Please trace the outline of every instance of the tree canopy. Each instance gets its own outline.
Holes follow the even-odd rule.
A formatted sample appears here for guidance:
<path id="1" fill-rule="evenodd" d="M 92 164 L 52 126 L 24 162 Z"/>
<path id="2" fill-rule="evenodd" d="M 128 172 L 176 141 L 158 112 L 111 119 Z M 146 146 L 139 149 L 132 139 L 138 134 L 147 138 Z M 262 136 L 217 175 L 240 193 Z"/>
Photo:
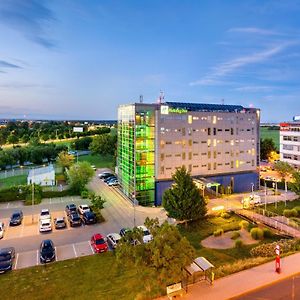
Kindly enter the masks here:
<path id="1" fill-rule="evenodd" d="M 106 134 L 101 134 L 103 135 L 96 136 L 91 143 L 89 147 L 93 154 L 108 155 L 114 155 L 116 150 L 117 141 L 117 137 L 116 135 Z"/>
<path id="2" fill-rule="evenodd" d="M 153 236 L 153 240 L 146 244 L 140 243 L 134 246 L 130 243 L 130 239 L 123 239 L 116 249 L 117 260 L 122 263 L 127 263 L 144 264 L 157 272 L 160 280 L 165 285 L 181 281 L 183 277 L 183 268 L 188 265 L 193 261 L 196 252 L 189 242 L 185 237 L 182 237 L 176 226 L 171 225 L 165 222 L 160 226 L 158 224 L 158 220 L 151 220 L 149 219 L 144 222 Z M 134 238 L 139 240 L 139 231 L 134 228 L 132 232 L 129 233 L 132 239 L 134 234 L 135 234 Z"/>
<path id="3" fill-rule="evenodd" d="M 279 161 L 274 164 L 274 168 L 280 176 L 281 178 L 285 180 L 286 176 L 293 173 L 294 172 L 294 168 L 288 163 L 283 161 Z"/>
<path id="4" fill-rule="evenodd" d="M 274 142 L 271 138 L 267 138 L 265 139 L 261 139 L 260 142 L 260 155 L 261 159 L 265 160 L 270 158 L 271 152 L 272 152 L 277 150 Z"/>
<path id="5" fill-rule="evenodd" d="M 192 178 L 183 165 L 181 168 L 177 169 L 175 173 L 172 178 L 174 182 L 170 189 L 166 190 L 163 195 L 163 199 L 162 203 L 167 212 L 169 217 L 174 218 L 178 220 L 185 221 L 196 220 L 205 217 L 207 212 L 206 203 L 199 190 L 195 184 Z"/>
<path id="6" fill-rule="evenodd" d="M 292 190 L 293 191 L 298 195 L 300 195 L 300 171 L 296 171 L 294 172 L 293 173 L 293 181 L 289 184 Z"/>
<path id="7" fill-rule="evenodd" d="M 68 177 L 68 181 L 70 185 L 70 187 L 73 191 L 80 192 L 85 188 L 86 184 L 90 181 L 94 174 L 94 170 L 88 162 L 83 161 L 72 165 L 69 169 L 67 173 Z"/>
<path id="8" fill-rule="evenodd" d="M 57 158 L 57 162 L 63 169 L 64 171 L 67 167 L 68 169 L 74 162 L 74 156 L 70 154 L 69 154 L 65 151 L 63 151 L 59 153 Z"/>

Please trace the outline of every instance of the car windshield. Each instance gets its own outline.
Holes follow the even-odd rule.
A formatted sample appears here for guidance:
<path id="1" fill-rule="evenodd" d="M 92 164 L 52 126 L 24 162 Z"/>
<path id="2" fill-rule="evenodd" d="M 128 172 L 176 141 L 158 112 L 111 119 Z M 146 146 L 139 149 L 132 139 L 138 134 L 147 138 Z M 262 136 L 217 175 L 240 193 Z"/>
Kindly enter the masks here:
<path id="1" fill-rule="evenodd" d="M 11 255 L 8 253 L 6 254 L 1 254 L 0 257 L 0 262 L 7 261 L 11 259 Z"/>
<path id="2" fill-rule="evenodd" d="M 106 244 L 105 243 L 104 239 L 98 239 L 95 241 L 96 245 Z"/>
<path id="3" fill-rule="evenodd" d="M 49 242 L 45 242 L 43 246 L 43 249 L 48 250 L 53 248 L 51 243 Z"/>
<path id="4" fill-rule="evenodd" d="M 48 215 L 50 213 L 47 211 L 43 211 L 45 212 L 41 212 L 41 215 Z"/>
<path id="5" fill-rule="evenodd" d="M 144 230 L 144 232 L 143 230 L 144 236 L 150 235 L 150 232 L 148 230 Z"/>
<path id="6" fill-rule="evenodd" d="M 73 215 L 72 218 L 74 221 L 77 221 L 81 218 L 77 215 Z"/>
<path id="7" fill-rule="evenodd" d="M 12 216 L 12 218 L 16 218 L 20 217 L 20 214 L 18 213 L 14 213 Z"/>
<path id="8" fill-rule="evenodd" d="M 64 223 L 64 220 L 57 220 L 56 223 Z"/>
<path id="9" fill-rule="evenodd" d="M 49 226 L 51 224 L 47 223 L 43 223 L 42 226 Z"/>

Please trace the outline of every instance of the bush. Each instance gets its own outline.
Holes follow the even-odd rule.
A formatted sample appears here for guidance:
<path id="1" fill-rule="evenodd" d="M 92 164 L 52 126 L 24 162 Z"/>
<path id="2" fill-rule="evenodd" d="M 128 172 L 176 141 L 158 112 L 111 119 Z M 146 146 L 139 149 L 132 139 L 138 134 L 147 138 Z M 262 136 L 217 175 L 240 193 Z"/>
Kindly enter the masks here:
<path id="1" fill-rule="evenodd" d="M 43 191 L 42 193 L 42 197 L 45 198 L 55 198 L 59 197 L 72 196 L 77 195 L 79 194 L 70 189 L 66 189 L 68 190 L 58 191 Z"/>
<path id="2" fill-rule="evenodd" d="M 235 241 L 235 247 L 237 248 L 241 248 L 243 244 L 242 240 L 238 239 Z"/>
<path id="3" fill-rule="evenodd" d="M 279 244 L 281 253 L 286 253 L 292 251 L 298 250 L 298 249 L 300 245 L 299 241 L 294 239 L 283 239 L 281 240 L 276 242 L 263 244 L 253 248 L 250 251 L 251 256 L 260 257 L 270 257 L 275 256 L 275 248 L 277 244 L 278 246 Z"/>
<path id="4" fill-rule="evenodd" d="M 262 229 L 258 228 L 252 228 L 250 232 L 252 238 L 256 240 L 263 239 L 264 233 Z"/>
<path id="5" fill-rule="evenodd" d="M 238 231 L 234 231 L 232 234 L 231 239 L 235 240 L 240 237 L 240 233 Z"/>
<path id="6" fill-rule="evenodd" d="M 300 216 L 300 206 L 295 206 L 297 207 L 292 208 L 297 211 L 298 216 Z"/>
<path id="7" fill-rule="evenodd" d="M 273 236 L 272 232 L 268 229 L 267 228 L 263 228 L 263 237 L 266 238 L 271 238 Z"/>
<path id="8" fill-rule="evenodd" d="M 223 229 L 218 229 L 214 231 L 213 234 L 215 237 L 221 236 L 224 232 Z"/>
<path id="9" fill-rule="evenodd" d="M 89 197 L 89 192 L 87 190 L 83 190 L 82 192 L 81 190 L 81 198 L 86 199 Z"/>
<path id="10" fill-rule="evenodd" d="M 249 222 L 245 220 L 242 220 L 239 224 L 239 225 L 241 229 L 246 229 L 247 230 L 249 226 Z"/>
<path id="11" fill-rule="evenodd" d="M 283 215 L 288 218 L 291 217 L 297 217 L 298 215 L 298 211 L 294 208 L 292 209 L 286 209 L 283 211 Z"/>
<path id="12" fill-rule="evenodd" d="M 96 217 L 97 223 L 101 223 L 105 221 L 105 220 L 101 213 L 101 210 L 94 207 L 95 206 L 90 206 L 91 210 L 95 213 Z"/>
<path id="13" fill-rule="evenodd" d="M 42 198 L 41 194 L 37 194 L 35 195 L 34 196 L 34 205 L 39 204 L 42 202 Z M 24 204 L 25 205 L 27 206 L 32 205 L 32 198 L 31 194 L 28 194 L 26 197 Z"/>
<path id="14" fill-rule="evenodd" d="M 222 212 L 220 216 L 225 219 L 228 219 L 232 216 L 230 214 L 226 212 Z"/>

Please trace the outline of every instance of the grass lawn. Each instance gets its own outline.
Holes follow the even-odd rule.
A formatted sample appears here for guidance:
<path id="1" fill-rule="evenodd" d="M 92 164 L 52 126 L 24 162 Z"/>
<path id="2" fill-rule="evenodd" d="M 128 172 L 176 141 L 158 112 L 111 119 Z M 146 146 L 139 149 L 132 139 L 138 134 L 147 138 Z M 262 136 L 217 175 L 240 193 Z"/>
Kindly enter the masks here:
<path id="1" fill-rule="evenodd" d="M 16 185 L 23 185 L 27 183 L 27 175 L 17 175 L 19 176 L 14 176 L 2 179 L 0 179 L 0 190 L 6 188 Z"/>
<path id="2" fill-rule="evenodd" d="M 260 127 L 260 135 L 262 139 L 271 138 L 274 142 L 277 149 L 278 151 L 279 149 L 279 130 L 275 130 L 267 129 L 270 127 Z"/>
<path id="3" fill-rule="evenodd" d="M 96 299 L 152 299 L 162 294 L 165 290 L 160 288 L 155 275 L 150 269 L 133 267 L 128 268 L 116 265 L 116 260 L 112 252 L 106 253 L 69 260 L 52 263 L 45 266 L 38 266 L 14 271 L 0 276 L 1 296 L 1 300 L 12 299 L 32 300 L 37 299 Z"/>
<path id="4" fill-rule="evenodd" d="M 221 228 L 225 231 L 237 230 L 240 229 L 239 224 L 242 219 L 236 215 L 232 215 L 229 219 L 225 219 L 220 217 L 210 217 L 205 220 L 196 222 L 189 224 L 186 229 L 184 225 L 180 225 L 180 230 L 181 234 L 187 237 L 187 238 L 196 250 L 197 256 L 203 256 L 209 260 L 216 267 L 226 264 L 233 263 L 239 259 L 243 259 L 252 258 L 250 254 L 250 250 L 259 244 L 248 245 L 244 245 L 240 248 L 220 249 L 214 249 L 206 248 L 201 245 L 201 241 L 207 237 L 213 234 L 214 231 Z M 274 238 L 265 239 L 260 243 L 271 242 L 281 238 L 275 236 Z"/>
<path id="5" fill-rule="evenodd" d="M 286 209 L 291 209 L 297 206 L 299 206 L 300 208 L 300 198 L 293 201 L 286 201 L 286 207 L 284 201 L 277 202 L 277 208 L 275 207 L 275 203 L 267 204 L 267 210 L 275 213 L 279 215 L 283 215 L 283 211 Z"/>
<path id="6" fill-rule="evenodd" d="M 94 155 L 91 154 L 87 155 L 79 156 L 78 159 L 80 161 L 87 161 L 98 168 L 109 168 L 113 170 L 114 170 L 115 165 L 114 162 L 114 157 L 112 156 L 106 156 Z"/>

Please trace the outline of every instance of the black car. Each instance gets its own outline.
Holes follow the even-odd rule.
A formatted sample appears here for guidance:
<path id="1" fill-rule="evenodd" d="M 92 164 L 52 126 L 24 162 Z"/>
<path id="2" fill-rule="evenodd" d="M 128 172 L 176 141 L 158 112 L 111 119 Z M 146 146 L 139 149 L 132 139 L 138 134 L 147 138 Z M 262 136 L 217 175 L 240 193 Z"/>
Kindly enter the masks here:
<path id="1" fill-rule="evenodd" d="M 69 215 L 73 213 L 76 213 L 77 212 L 77 208 L 75 204 L 67 204 L 65 210 L 67 215 Z"/>
<path id="2" fill-rule="evenodd" d="M 23 218 L 23 214 L 21 210 L 20 210 L 13 212 L 13 213 L 10 220 L 10 226 L 20 225 L 22 222 Z"/>
<path id="3" fill-rule="evenodd" d="M 76 211 L 75 213 L 71 213 L 68 217 L 69 222 L 71 227 L 77 226 L 81 226 L 82 221 L 78 213 Z"/>
<path id="4" fill-rule="evenodd" d="M 84 212 L 82 216 L 82 221 L 83 219 L 84 224 L 92 224 L 96 223 L 96 215 L 91 211 L 88 211 Z"/>
<path id="5" fill-rule="evenodd" d="M 12 270 L 13 265 L 15 257 L 15 249 L 12 247 L 8 247 L 10 248 L 6 248 L 0 249 L 0 273 L 3 273 L 9 270 Z"/>
<path id="6" fill-rule="evenodd" d="M 99 178 L 103 180 L 104 180 L 109 177 L 114 176 L 113 174 L 108 172 L 104 172 L 104 173 L 98 175 Z"/>
<path id="7" fill-rule="evenodd" d="M 40 262 L 43 263 L 51 262 L 51 261 L 55 260 L 55 248 L 53 243 L 52 240 L 48 239 L 49 240 L 43 240 L 40 246 Z"/>
<path id="8" fill-rule="evenodd" d="M 111 175 L 113 176 L 110 176 L 105 179 L 104 180 L 105 183 L 107 183 L 113 179 L 117 180 L 117 177 L 115 175 Z"/>

